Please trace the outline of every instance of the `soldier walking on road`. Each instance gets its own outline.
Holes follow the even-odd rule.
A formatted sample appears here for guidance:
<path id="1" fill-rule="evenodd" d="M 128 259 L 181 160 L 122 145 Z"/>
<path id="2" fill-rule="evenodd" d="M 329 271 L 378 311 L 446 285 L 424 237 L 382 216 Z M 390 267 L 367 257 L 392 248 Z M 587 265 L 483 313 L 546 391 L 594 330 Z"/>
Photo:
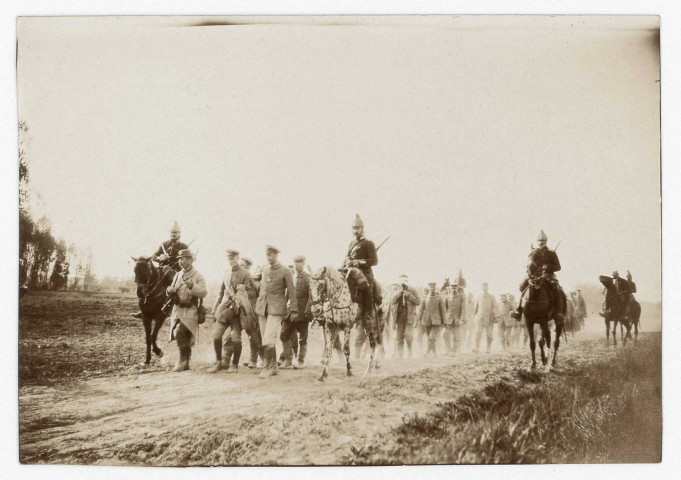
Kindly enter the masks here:
<path id="1" fill-rule="evenodd" d="M 474 353 L 478 353 L 483 330 L 486 333 L 487 343 L 486 353 L 490 353 L 493 336 L 493 327 L 500 315 L 499 307 L 494 295 L 488 293 L 488 282 L 482 282 L 482 292 L 477 296 L 473 313 L 475 318 L 476 328 Z"/>
<path id="2" fill-rule="evenodd" d="M 436 348 L 436 343 L 441 333 L 446 315 L 446 311 L 445 300 L 438 293 L 435 288 L 437 283 L 431 282 L 429 285 L 429 292 L 423 300 L 421 304 L 420 319 L 420 323 L 424 326 L 428 341 L 428 347 L 424 357 L 437 357 Z"/>
<path id="3" fill-rule="evenodd" d="M 296 299 L 296 290 L 290 270 L 278 262 L 279 249 L 269 244 L 266 248 L 266 253 L 268 264 L 262 268 L 260 292 L 256 304 L 256 312 L 259 317 L 260 332 L 262 332 L 263 356 L 265 360 L 264 368 L 259 377 L 264 378 L 278 374 L 278 365 L 276 355 L 276 344 L 283 320 L 287 313 L 287 299 Z M 297 304 L 294 300 L 290 305 L 290 314 L 297 314 Z"/>
<path id="4" fill-rule="evenodd" d="M 297 369 L 303 368 L 307 352 L 307 347 L 309 328 L 309 323 L 311 320 L 311 310 L 309 286 L 310 275 L 304 270 L 305 262 L 305 256 L 299 255 L 294 258 L 293 282 L 295 285 L 296 297 L 289 297 L 289 302 L 296 302 L 297 310 L 297 314 L 292 312 L 288 318 L 284 320 L 280 337 L 283 347 L 283 360 L 280 366 L 282 368 L 289 368 L 292 366 Z M 294 345 L 291 344 L 296 341 L 300 342 L 297 349 L 297 365 L 292 365 L 293 349 Z"/>
<path id="5" fill-rule="evenodd" d="M 190 250 L 186 249 L 178 253 L 181 270 L 175 276 L 172 283 L 167 290 L 167 294 L 176 298 L 171 314 L 170 340 L 176 339 L 179 352 L 179 358 L 174 368 L 175 372 L 189 370 L 189 361 L 191 357 L 191 349 L 198 335 L 199 323 L 199 310 L 200 302 L 207 294 L 206 284 L 204 278 L 193 266 L 194 257 Z"/>
<path id="6" fill-rule="evenodd" d="M 239 251 L 228 249 L 227 254 L 229 269 L 225 272 L 222 284 L 213 309 L 215 320 L 213 332 L 213 340 L 216 357 L 216 363 L 210 371 L 214 373 L 223 368 L 227 368 L 229 373 L 236 373 L 238 369 L 238 363 L 241 355 L 242 345 L 241 336 L 243 327 L 251 339 L 258 340 L 253 334 L 253 330 L 256 320 L 253 307 L 256 299 L 256 293 L 250 273 L 239 264 Z M 260 347 L 251 343 L 251 360 L 257 360 L 257 353 Z M 223 345 L 223 336 L 227 333 Z M 233 361 L 230 366 L 230 360 L 233 355 Z"/>
<path id="7" fill-rule="evenodd" d="M 395 290 L 391 298 L 391 310 L 394 316 L 393 328 L 396 333 L 396 355 L 398 359 L 403 359 L 404 345 L 406 343 L 408 351 L 408 357 L 412 358 L 412 344 L 414 325 L 416 321 L 416 314 L 415 309 L 420 303 L 419 298 L 415 290 L 408 285 L 408 278 L 406 274 L 400 275 L 398 286 Z"/>

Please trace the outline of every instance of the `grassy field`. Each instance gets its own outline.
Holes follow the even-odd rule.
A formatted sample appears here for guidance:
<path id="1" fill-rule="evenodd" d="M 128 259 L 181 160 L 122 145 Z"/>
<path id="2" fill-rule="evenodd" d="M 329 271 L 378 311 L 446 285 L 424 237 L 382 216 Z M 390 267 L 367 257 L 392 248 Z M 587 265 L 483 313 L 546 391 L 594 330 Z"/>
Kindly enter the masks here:
<path id="1" fill-rule="evenodd" d="M 662 412 L 661 393 L 661 339 L 659 335 L 646 335 L 636 346 L 620 350 L 603 358 L 573 357 L 565 361 L 565 366 L 546 374 L 519 369 L 478 391 L 440 405 L 436 410 L 424 415 L 415 414 L 405 417 L 401 424 L 384 435 L 368 448 L 353 451 L 347 460 L 354 464 L 415 464 L 430 463 L 445 464 L 582 463 L 659 462 L 661 458 Z"/>
<path id="2" fill-rule="evenodd" d="M 20 460 L 24 463 L 159 465 L 308 465 L 470 463 L 659 462 L 661 435 L 661 334 L 644 332 L 636 345 L 614 347 L 607 344 L 599 321 L 561 347 L 557 369 L 530 371 L 528 348 L 482 355 L 467 352 L 457 356 L 397 361 L 386 359 L 380 370 L 365 379 L 360 376 L 366 361 L 354 362 L 356 377 L 346 378 L 343 366 L 334 364 L 326 384 L 316 382 L 322 342 L 318 328 L 311 331 L 308 367 L 304 370 L 288 370 L 269 380 L 258 380 L 257 371 L 242 369 L 236 374 L 211 374 L 207 371 L 213 360 L 209 319 L 201 331 L 190 372 L 171 373 L 177 349 L 167 341 L 168 324 L 159 333 L 159 344 L 167 353 L 147 367 L 139 366 L 144 357 L 144 337 L 141 322 L 126 315 L 137 307 L 134 295 L 31 292 L 22 300 L 23 312 L 19 327 L 19 374 Z"/>

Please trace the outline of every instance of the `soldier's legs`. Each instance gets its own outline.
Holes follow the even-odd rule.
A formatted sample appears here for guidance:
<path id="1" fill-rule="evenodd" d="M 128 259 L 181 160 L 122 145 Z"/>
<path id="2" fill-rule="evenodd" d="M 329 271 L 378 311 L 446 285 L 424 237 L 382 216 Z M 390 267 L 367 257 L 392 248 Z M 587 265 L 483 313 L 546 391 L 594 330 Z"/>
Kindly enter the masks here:
<path id="1" fill-rule="evenodd" d="M 257 360 L 262 348 L 261 341 L 259 326 L 259 324 L 247 323 L 245 324 L 249 326 L 245 330 L 247 335 L 249 339 L 250 353 L 249 363 L 248 364 L 249 368 L 255 368 L 257 364 Z"/>
<path id="2" fill-rule="evenodd" d="M 456 354 L 460 353 L 461 344 L 462 338 L 462 325 L 451 325 L 451 341 L 452 353 Z"/>
<path id="3" fill-rule="evenodd" d="M 232 366 L 229 372 L 237 370 L 242 350 L 242 324 L 248 322 L 244 311 L 240 309 L 239 314 L 231 323 L 231 332 L 230 334 L 232 346 L 232 355 L 233 353 Z"/>
<path id="4" fill-rule="evenodd" d="M 442 336 L 444 341 L 445 351 L 447 353 L 451 353 L 451 324 L 449 325 L 444 325 L 443 334 Z"/>
<path id="5" fill-rule="evenodd" d="M 486 332 L 487 336 L 487 353 L 489 353 L 491 349 L 491 345 L 493 340 L 493 324 L 492 324 L 485 327 Z"/>
<path id="6" fill-rule="evenodd" d="M 181 323 L 176 328 L 175 333 L 175 337 L 178 347 L 179 353 L 179 357 L 173 371 L 181 371 L 189 369 L 189 362 L 191 354 L 191 348 L 193 337 L 192 333 Z"/>
<path id="7" fill-rule="evenodd" d="M 442 331 L 443 327 L 440 325 L 430 325 L 428 332 L 428 336 L 429 348 L 433 356 L 437 356 L 437 349 L 436 345 Z"/>
<path id="8" fill-rule="evenodd" d="M 522 306 L 523 302 L 524 291 L 528 288 L 529 284 L 529 278 L 525 278 L 521 283 L 519 287 L 521 293 L 520 294 L 518 305 L 515 311 L 510 313 L 511 317 L 517 320 L 520 320 L 523 310 Z"/>
<path id="9" fill-rule="evenodd" d="M 484 328 L 479 322 L 476 326 L 475 331 L 475 342 L 473 351 L 476 353 L 479 351 L 479 347 L 482 335 Z"/>
<path id="10" fill-rule="evenodd" d="M 398 321 L 396 325 L 396 344 L 395 342 L 396 350 L 396 357 L 402 360 L 403 356 L 403 352 L 405 339 L 405 330 L 408 325 L 407 325 L 406 321 Z"/>
<path id="11" fill-rule="evenodd" d="M 261 377 L 265 377 L 277 374 L 278 370 L 276 355 L 276 343 L 280 332 L 283 315 L 276 315 L 268 314 L 266 318 L 262 337 L 263 349 L 265 353 L 265 359 L 266 363 L 265 367 L 261 373 Z"/>
<path id="12" fill-rule="evenodd" d="M 294 325 L 288 317 L 283 323 L 281 329 L 280 339 L 282 343 L 282 361 L 290 361 L 293 355 L 292 344 L 292 336 L 294 332 Z"/>

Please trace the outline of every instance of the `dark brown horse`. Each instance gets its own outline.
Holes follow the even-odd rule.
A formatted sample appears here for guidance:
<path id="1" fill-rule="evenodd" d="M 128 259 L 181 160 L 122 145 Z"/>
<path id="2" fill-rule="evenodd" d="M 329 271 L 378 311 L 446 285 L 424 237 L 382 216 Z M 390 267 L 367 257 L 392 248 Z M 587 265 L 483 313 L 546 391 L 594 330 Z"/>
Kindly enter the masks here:
<path id="1" fill-rule="evenodd" d="M 171 269 L 161 270 L 156 267 L 150 257 L 143 256 L 138 258 L 130 257 L 136 262 L 134 267 L 135 279 L 137 286 L 137 295 L 145 331 L 146 347 L 145 366 L 150 363 L 152 350 L 159 358 L 163 356 L 163 351 L 156 344 L 158 333 L 168 315 L 163 312 L 163 307 L 167 299 L 166 290 L 171 283 L 175 273 Z"/>
<path id="2" fill-rule="evenodd" d="M 548 359 L 543 349 L 546 344 L 551 349 L 551 333 L 549 327 L 549 322 L 554 319 L 558 312 L 554 310 L 554 303 L 551 297 L 549 286 L 546 285 L 547 279 L 543 276 L 538 276 L 530 279 L 525 299 L 523 312 L 525 320 L 527 332 L 529 336 L 532 359 L 532 368 L 536 368 L 536 362 L 535 353 L 536 345 L 534 328 L 535 324 L 539 324 L 541 331 L 541 337 L 539 341 L 542 365 L 547 365 Z M 555 337 L 553 345 L 552 361 L 552 365 L 556 364 L 557 353 L 560 343 L 560 336 L 563 330 L 563 325 L 555 321 Z M 564 301 L 561 305 L 565 305 Z M 565 310 L 561 313 L 565 314 Z"/>
<path id="3" fill-rule="evenodd" d="M 614 345 L 617 345 L 616 330 L 617 324 L 619 323 L 626 328 L 626 333 L 623 337 L 623 343 L 626 344 L 627 339 L 631 339 L 631 333 L 632 323 L 628 310 L 629 296 L 620 294 L 611 277 L 607 276 L 600 276 L 599 281 L 603 284 L 606 289 L 605 308 L 604 317 L 606 329 L 606 338 L 609 344 L 610 332 L 610 325 L 612 322 L 612 334 Z M 640 305 L 638 311 L 640 317 Z M 636 330 L 639 330 L 637 325 Z"/>

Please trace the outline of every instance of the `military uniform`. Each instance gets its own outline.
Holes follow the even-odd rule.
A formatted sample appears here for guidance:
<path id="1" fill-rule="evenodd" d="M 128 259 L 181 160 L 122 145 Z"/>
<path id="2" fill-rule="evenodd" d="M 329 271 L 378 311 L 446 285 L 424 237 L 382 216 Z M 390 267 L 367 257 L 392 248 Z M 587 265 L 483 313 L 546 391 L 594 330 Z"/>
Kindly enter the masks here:
<path id="1" fill-rule="evenodd" d="M 356 298 L 355 294 L 359 292 L 359 307 L 357 315 L 361 320 L 362 334 L 368 335 L 370 344 L 382 343 L 379 315 L 375 314 L 374 306 L 380 306 L 382 302 L 382 295 L 380 285 L 375 280 L 372 268 L 378 264 L 377 250 L 374 243 L 364 237 L 363 233 L 357 235 L 350 244 L 342 268 L 356 268 L 362 273 L 367 282 L 358 282 L 355 286 L 351 269 L 348 282 L 354 302 Z M 355 338 L 355 356 L 358 352 L 364 342 L 363 335 L 358 334 Z M 364 227 L 363 221 L 357 214 L 352 227 Z"/>
<path id="2" fill-rule="evenodd" d="M 466 299 L 464 294 L 455 285 L 451 295 L 446 298 L 446 307 L 447 312 L 445 320 L 445 328 L 444 337 L 445 343 L 448 353 L 460 353 L 463 331 L 466 321 Z"/>
<path id="3" fill-rule="evenodd" d="M 393 327 L 396 332 L 396 351 L 398 358 L 403 358 L 404 343 L 407 343 L 408 355 L 410 359 L 412 355 L 412 345 L 414 325 L 417 321 L 415 309 L 420 303 L 419 298 L 414 289 L 408 286 L 406 290 L 400 289 L 393 294 L 391 298 L 391 310 L 393 314 Z"/>
<path id="4" fill-rule="evenodd" d="M 198 335 L 198 314 L 199 300 L 204 298 L 207 293 L 205 278 L 193 267 L 186 271 L 182 270 L 176 274 L 169 289 L 176 290 L 176 300 L 171 313 L 170 341 L 176 340 L 181 357 L 175 370 L 184 370 L 189 368 L 188 363 L 191 356 L 191 349 Z M 191 289 L 184 283 L 186 281 L 193 283 Z M 172 290 L 167 293 L 172 296 Z"/>
<path id="5" fill-rule="evenodd" d="M 522 298 L 529 284 L 530 278 L 541 276 L 545 279 L 552 298 L 555 313 L 554 317 L 556 322 L 559 323 L 563 321 L 563 312 L 566 300 L 555 273 L 561 270 L 560 262 L 556 252 L 544 245 L 533 250 L 528 257 L 530 260 L 527 270 L 527 276 L 520 285 L 521 297 L 520 304 L 515 312 L 511 314 L 512 318 L 519 320 L 522 313 Z M 537 240 L 547 241 L 546 235 L 542 230 Z"/>
<path id="6" fill-rule="evenodd" d="M 213 339 L 217 360 L 223 362 L 228 367 L 233 356 L 231 371 L 237 371 L 242 349 L 241 333 L 243 328 L 249 336 L 251 351 L 251 362 L 257 362 L 257 356 L 260 349 L 259 336 L 254 334 L 256 321 L 254 313 L 254 305 L 256 297 L 256 293 L 251 274 L 244 268 L 238 265 L 229 269 L 224 275 L 220 290 L 215 303 L 215 322 L 213 332 Z M 239 254 L 235 251 L 227 251 L 234 256 Z M 222 355 L 220 353 L 223 336 Z"/>
<path id="7" fill-rule="evenodd" d="M 283 356 L 284 365 L 290 364 L 293 356 L 293 344 L 297 339 L 298 347 L 298 351 L 297 355 L 299 368 L 303 366 L 306 357 L 309 328 L 309 323 L 312 319 L 309 286 L 310 276 L 307 272 L 303 271 L 299 273 L 293 272 L 293 279 L 296 294 L 294 298 L 289 297 L 289 303 L 295 302 L 298 314 L 286 317 L 283 323 L 280 338 L 282 342 L 283 350 Z M 295 261 L 303 261 L 305 259 L 297 260 L 301 257 L 297 257 Z"/>
<path id="8" fill-rule="evenodd" d="M 513 309 L 513 307 L 511 303 L 505 295 L 502 295 L 500 308 L 501 312 L 501 320 L 498 325 L 499 339 L 503 349 L 510 347 L 511 341 L 511 334 L 515 323 L 517 323 L 510 315 Z"/>
<path id="9" fill-rule="evenodd" d="M 428 347 L 426 352 L 426 356 L 431 355 L 436 356 L 436 343 L 442 330 L 446 315 L 446 311 L 445 300 L 436 292 L 430 293 L 422 300 L 419 321 L 423 325 L 428 341 Z"/>
<path id="10" fill-rule="evenodd" d="M 261 373 L 262 377 L 277 373 L 278 367 L 275 348 L 280 332 L 282 322 L 287 313 L 287 299 L 296 299 L 296 291 L 290 270 L 277 261 L 273 264 L 264 266 L 261 272 L 261 282 L 259 295 L 256 302 L 256 311 L 258 315 L 263 347 L 263 356 L 265 360 L 265 369 Z M 297 313 L 297 302 L 289 303 L 291 313 Z M 267 251 L 280 252 L 276 248 L 268 246 Z"/>
<path id="11" fill-rule="evenodd" d="M 491 345 L 493 338 L 493 326 L 500 314 L 499 306 L 494 296 L 487 292 L 482 292 L 476 299 L 473 313 L 476 326 L 475 339 L 475 345 L 474 352 L 479 352 L 479 346 L 483 331 L 486 332 L 487 346 L 487 353 L 490 352 Z"/>
<path id="12" fill-rule="evenodd" d="M 180 271 L 179 261 L 178 253 L 182 250 L 188 249 L 188 246 L 184 243 L 178 240 L 167 240 L 161 243 L 163 244 L 156 251 L 152 257 L 153 260 L 157 261 L 160 267 L 168 266 L 176 272 Z M 157 259 L 164 254 L 164 248 L 169 258 L 162 260 Z"/>

